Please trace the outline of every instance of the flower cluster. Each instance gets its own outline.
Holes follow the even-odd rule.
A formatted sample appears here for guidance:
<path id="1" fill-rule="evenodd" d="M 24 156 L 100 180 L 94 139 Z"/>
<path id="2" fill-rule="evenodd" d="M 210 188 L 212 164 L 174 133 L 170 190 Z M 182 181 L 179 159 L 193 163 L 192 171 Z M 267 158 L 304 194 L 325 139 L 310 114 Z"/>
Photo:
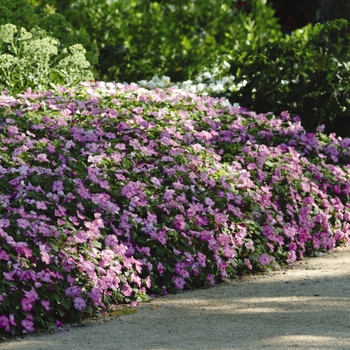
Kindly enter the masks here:
<path id="1" fill-rule="evenodd" d="M 135 85 L 96 82 L 83 84 L 76 88 L 58 87 L 57 91 L 34 93 L 30 90 L 15 97 L 4 94 L 0 96 L 1 115 L 0 124 L 0 270 L 4 278 L 0 288 L 0 329 L 6 332 L 31 332 L 35 328 L 57 323 L 69 317 L 77 318 L 105 308 L 111 303 L 144 301 L 152 294 L 174 292 L 181 289 L 213 284 L 244 272 L 273 268 L 349 241 L 350 225 L 350 170 L 349 166 L 350 140 L 323 135 L 320 129 L 315 133 L 305 133 L 297 118 L 284 113 L 279 117 L 251 112 L 230 104 L 224 99 L 201 96 L 175 88 L 148 90 Z"/>

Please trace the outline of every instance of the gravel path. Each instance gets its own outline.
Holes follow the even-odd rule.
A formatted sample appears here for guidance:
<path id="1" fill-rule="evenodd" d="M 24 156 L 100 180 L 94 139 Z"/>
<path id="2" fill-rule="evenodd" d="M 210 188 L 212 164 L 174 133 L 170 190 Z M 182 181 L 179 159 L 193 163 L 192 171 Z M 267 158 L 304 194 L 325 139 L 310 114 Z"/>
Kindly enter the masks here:
<path id="1" fill-rule="evenodd" d="M 278 350 L 293 349 L 320 349 L 325 350 L 350 349 L 350 248 L 340 248 L 319 258 L 308 258 L 297 263 L 291 268 L 263 275 L 248 277 L 219 285 L 213 288 L 188 292 L 164 298 L 158 298 L 150 303 L 138 307 L 136 313 L 113 318 L 104 317 L 94 321 L 86 321 L 84 327 L 73 327 L 66 331 L 53 334 L 33 335 L 0 343 L 0 350 L 91 350 L 185 350 L 223 350 L 274 349 Z"/>

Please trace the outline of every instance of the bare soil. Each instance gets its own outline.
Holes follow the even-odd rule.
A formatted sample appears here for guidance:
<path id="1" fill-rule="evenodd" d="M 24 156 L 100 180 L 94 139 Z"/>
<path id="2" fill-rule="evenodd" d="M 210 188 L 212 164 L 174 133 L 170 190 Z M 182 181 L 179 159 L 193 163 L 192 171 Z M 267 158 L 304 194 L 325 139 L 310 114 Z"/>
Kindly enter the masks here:
<path id="1" fill-rule="evenodd" d="M 135 312 L 127 315 L 102 317 L 85 321 L 83 326 L 71 327 L 64 331 L 51 334 L 30 335 L 6 340 L 0 343 L 0 350 L 88 350 L 92 349 L 105 350 L 208 350 L 233 350 L 264 349 L 268 350 L 311 349 L 327 350 L 350 349 L 350 248 L 341 248 L 317 258 L 307 258 L 286 269 L 262 275 L 250 276 L 218 285 L 213 288 L 187 292 L 162 298 L 157 298 L 151 302 L 137 307 Z"/>

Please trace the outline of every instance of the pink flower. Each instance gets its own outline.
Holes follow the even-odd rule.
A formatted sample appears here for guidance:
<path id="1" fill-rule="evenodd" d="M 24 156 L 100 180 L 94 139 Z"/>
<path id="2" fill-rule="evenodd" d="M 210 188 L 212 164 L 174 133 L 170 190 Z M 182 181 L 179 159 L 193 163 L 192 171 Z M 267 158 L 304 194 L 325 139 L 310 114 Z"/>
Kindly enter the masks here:
<path id="1" fill-rule="evenodd" d="M 135 283 L 138 287 L 141 287 L 141 278 L 134 273 L 132 273 L 131 276 L 131 282 Z"/>
<path id="2" fill-rule="evenodd" d="M 146 284 L 146 286 L 148 289 L 151 288 L 152 283 L 150 275 L 149 277 L 148 275 L 145 282 Z"/>
<path id="3" fill-rule="evenodd" d="M 255 250 L 254 245 L 254 241 L 252 240 L 249 241 L 245 243 L 246 248 L 251 250 L 253 253 Z"/>
<path id="4" fill-rule="evenodd" d="M 37 299 L 39 298 L 37 293 L 33 287 L 32 287 L 30 291 L 22 290 L 26 298 L 27 298 L 31 299 L 35 301 L 35 300 L 39 300 Z"/>
<path id="5" fill-rule="evenodd" d="M 122 287 L 122 293 L 125 294 L 123 295 L 127 297 L 131 296 L 133 291 L 131 287 L 127 284 Z"/>
<path id="6" fill-rule="evenodd" d="M 295 251 L 292 250 L 288 252 L 288 257 L 287 261 L 288 263 L 292 263 L 296 261 L 297 257 Z"/>
<path id="7" fill-rule="evenodd" d="M 50 264 L 51 258 L 47 251 L 46 250 L 46 249 L 44 245 L 40 245 L 40 249 L 41 259 L 44 263 L 49 264 Z"/>
<path id="8" fill-rule="evenodd" d="M 199 266 L 204 267 L 206 266 L 206 257 L 203 253 L 199 252 L 197 252 L 197 261 L 199 265 Z"/>
<path id="9" fill-rule="evenodd" d="M 10 221 L 7 219 L 0 219 L 0 228 L 8 228 L 10 225 Z"/>
<path id="10" fill-rule="evenodd" d="M 81 297 L 75 297 L 73 301 L 75 309 L 79 310 L 80 311 L 81 311 L 86 308 L 86 301 Z"/>
<path id="11" fill-rule="evenodd" d="M 250 259 L 246 258 L 244 259 L 245 265 L 246 265 L 248 269 L 252 270 L 252 267 Z"/>
<path id="12" fill-rule="evenodd" d="M 115 254 L 112 250 L 103 250 L 101 254 L 101 258 L 103 262 L 104 266 L 106 266 L 107 265 L 109 261 L 113 259 Z"/>
<path id="13" fill-rule="evenodd" d="M 261 254 L 258 259 L 258 261 L 262 266 L 266 266 L 266 265 L 270 264 L 270 257 L 266 254 Z"/>
<path id="14" fill-rule="evenodd" d="M 226 216 L 225 215 L 221 213 L 217 213 L 215 216 L 215 220 L 218 225 L 220 225 L 224 224 L 227 220 Z"/>

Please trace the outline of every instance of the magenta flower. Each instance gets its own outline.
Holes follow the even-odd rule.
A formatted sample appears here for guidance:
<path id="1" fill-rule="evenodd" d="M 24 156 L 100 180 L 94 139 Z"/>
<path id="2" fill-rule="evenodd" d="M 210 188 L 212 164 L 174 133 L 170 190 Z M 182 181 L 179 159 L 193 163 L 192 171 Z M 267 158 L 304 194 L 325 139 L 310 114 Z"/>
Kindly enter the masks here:
<path id="1" fill-rule="evenodd" d="M 20 302 L 21 302 L 21 304 L 23 311 L 30 311 L 32 310 L 34 305 L 32 304 L 36 301 L 32 298 L 22 298 Z"/>
<path id="2" fill-rule="evenodd" d="M 0 318 L 0 329 L 5 329 L 8 333 L 10 330 L 9 323 L 9 319 L 5 315 L 1 315 Z"/>
<path id="3" fill-rule="evenodd" d="M 174 228 L 178 230 L 185 230 L 185 225 L 186 225 L 184 216 L 179 214 L 180 215 L 176 215 L 173 223 Z"/>

